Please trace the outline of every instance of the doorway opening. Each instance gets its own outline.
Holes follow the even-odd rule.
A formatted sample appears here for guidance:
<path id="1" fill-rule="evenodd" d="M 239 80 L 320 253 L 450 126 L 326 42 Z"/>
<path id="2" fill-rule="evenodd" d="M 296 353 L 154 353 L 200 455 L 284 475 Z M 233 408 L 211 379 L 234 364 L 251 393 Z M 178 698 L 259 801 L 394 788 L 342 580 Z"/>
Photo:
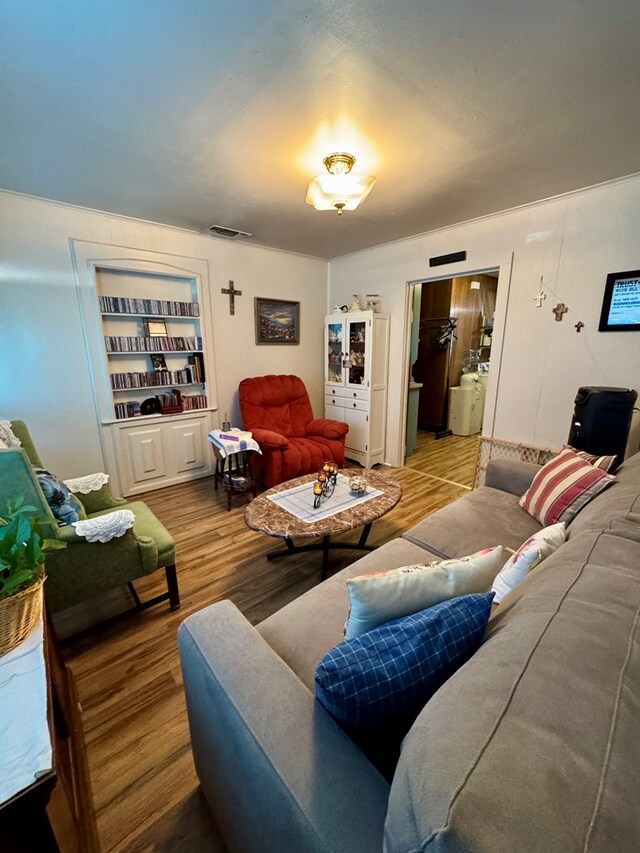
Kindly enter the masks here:
<path id="1" fill-rule="evenodd" d="M 449 482 L 469 488 L 473 485 L 478 444 L 482 429 L 486 391 L 490 368 L 492 338 L 495 317 L 498 274 L 498 269 L 468 275 L 411 283 L 412 316 L 409 357 L 409 380 L 407 404 L 405 465 Z"/>

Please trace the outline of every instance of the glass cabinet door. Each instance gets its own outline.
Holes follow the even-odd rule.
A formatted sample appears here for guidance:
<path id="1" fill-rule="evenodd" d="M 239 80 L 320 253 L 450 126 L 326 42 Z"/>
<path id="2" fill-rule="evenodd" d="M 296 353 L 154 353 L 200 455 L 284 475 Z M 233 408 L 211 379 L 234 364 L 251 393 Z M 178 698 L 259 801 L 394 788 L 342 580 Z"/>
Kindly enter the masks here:
<path id="1" fill-rule="evenodd" d="M 343 378 L 342 357 L 345 350 L 344 343 L 344 326 L 342 322 L 329 323 L 326 328 L 327 340 L 326 353 L 327 353 L 326 376 L 326 381 L 330 383 L 335 383 L 342 384 Z"/>
<path id="2" fill-rule="evenodd" d="M 367 341 L 367 320 L 353 321 L 348 323 L 348 360 L 349 366 L 347 372 L 347 384 L 359 386 L 366 385 L 368 352 Z"/>

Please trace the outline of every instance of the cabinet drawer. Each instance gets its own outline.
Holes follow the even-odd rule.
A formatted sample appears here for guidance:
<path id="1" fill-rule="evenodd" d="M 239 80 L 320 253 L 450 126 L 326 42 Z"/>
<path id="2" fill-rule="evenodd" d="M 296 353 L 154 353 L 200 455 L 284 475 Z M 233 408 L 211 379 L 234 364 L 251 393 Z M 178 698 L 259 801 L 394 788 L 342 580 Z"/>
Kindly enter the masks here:
<path id="1" fill-rule="evenodd" d="M 345 402 L 344 398 L 338 397 L 333 397 L 325 396 L 325 411 L 330 411 L 336 409 L 340 409 L 344 408 Z"/>
<path id="2" fill-rule="evenodd" d="M 341 406 L 347 411 L 352 410 L 368 412 L 369 408 L 369 404 L 368 400 L 356 399 L 350 399 L 346 398 L 341 401 Z"/>
<path id="3" fill-rule="evenodd" d="M 345 388 L 343 394 L 346 401 L 360 400 L 364 400 L 368 401 L 369 397 L 369 391 L 365 389 L 359 389 Z M 345 406 L 347 403 L 345 401 Z"/>
<path id="4" fill-rule="evenodd" d="M 342 397 L 346 394 L 346 390 L 344 386 L 336 384 L 325 384 L 325 396 L 330 397 Z"/>

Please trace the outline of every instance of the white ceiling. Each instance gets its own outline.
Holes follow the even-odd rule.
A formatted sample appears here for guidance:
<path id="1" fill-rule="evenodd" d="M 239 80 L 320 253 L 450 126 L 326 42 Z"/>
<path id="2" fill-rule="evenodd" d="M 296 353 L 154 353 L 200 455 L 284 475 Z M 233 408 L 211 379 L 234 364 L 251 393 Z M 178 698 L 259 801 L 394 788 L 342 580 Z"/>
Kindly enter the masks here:
<path id="1" fill-rule="evenodd" d="M 5 0 L 0 5 L 0 187 L 30 194 L 199 230 L 214 222 L 254 233 L 251 242 L 324 257 L 332 257 L 640 170 L 640 3 L 636 0 L 225 0 Z M 322 171 L 322 156 L 343 149 L 357 156 L 356 170 L 376 175 L 379 179 L 362 207 L 339 218 L 333 211 L 319 212 L 304 203 L 309 177 Z"/>

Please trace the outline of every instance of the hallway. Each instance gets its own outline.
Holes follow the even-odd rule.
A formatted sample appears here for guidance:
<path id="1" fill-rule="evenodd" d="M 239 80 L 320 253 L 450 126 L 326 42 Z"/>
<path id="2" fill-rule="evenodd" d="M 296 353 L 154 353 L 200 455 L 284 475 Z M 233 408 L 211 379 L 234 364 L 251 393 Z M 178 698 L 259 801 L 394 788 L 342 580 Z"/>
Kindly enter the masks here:
<path id="1" fill-rule="evenodd" d="M 435 439 L 435 433 L 418 430 L 416 450 L 406 461 L 406 467 L 413 469 L 428 477 L 470 489 L 473 487 L 480 434 L 468 436 L 449 436 L 439 439 Z"/>

